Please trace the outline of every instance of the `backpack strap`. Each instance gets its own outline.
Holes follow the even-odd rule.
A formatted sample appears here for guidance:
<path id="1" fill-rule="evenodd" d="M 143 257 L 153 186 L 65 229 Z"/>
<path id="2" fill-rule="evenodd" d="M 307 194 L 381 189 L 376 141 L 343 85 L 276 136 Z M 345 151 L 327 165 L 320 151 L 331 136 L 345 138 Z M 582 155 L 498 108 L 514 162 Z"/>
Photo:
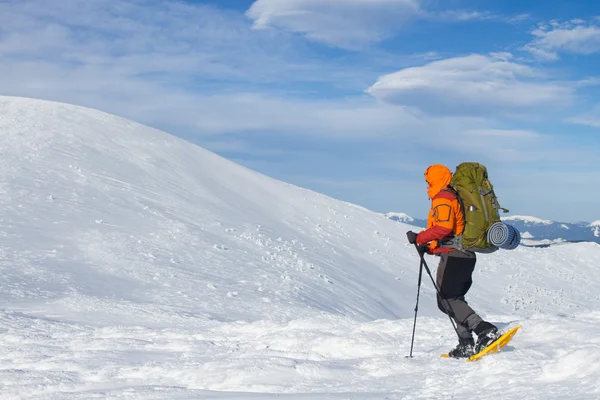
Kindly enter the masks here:
<path id="1" fill-rule="evenodd" d="M 451 187 L 447 186 L 447 187 L 441 190 L 432 200 L 438 198 L 445 198 L 451 200 L 457 199 L 459 198 L 457 192 L 452 189 Z"/>
<path id="2" fill-rule="evenodd" d="M 463 219 L 466 223 L 465 217 L 466 217 L 465 211 L 464 204 L 462 200 L 456 191 L 449 185 L 440 191 L 434 198 L 443 198 L 451 200 L 457 200 L 460 206 L 461 212 L 463 215 Z M 459 250 L 464 250 L 462 238 L 462 234 L 459 234 L 452 237 L 442 240 L 438 242 L 439 246 L 445 248 L 451 248 Z"/>

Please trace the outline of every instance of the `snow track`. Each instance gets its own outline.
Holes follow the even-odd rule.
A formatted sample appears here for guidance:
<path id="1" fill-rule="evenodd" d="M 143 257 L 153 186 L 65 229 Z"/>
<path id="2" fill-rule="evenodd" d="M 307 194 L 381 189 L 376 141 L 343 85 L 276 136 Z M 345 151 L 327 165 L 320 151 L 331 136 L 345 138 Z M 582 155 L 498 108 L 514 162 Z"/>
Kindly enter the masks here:
<path id="1" fill-rule="evenodd" d="M 49 396 L 58 399 L 94 397 L 104 394 L 117 397 L 135 396 L 158 398 L 187 393 L 188 398 L 229 398 L 238 392 L 287 394 L 311 394 L 316 398 L 354 398 L 381 399 L 474 397 L 480 399 L 549 398 L 591 398 L 600 391 L 600 339 L 589 334 L 600 324 L 600 315 L 578 315 L 570 317 L 540 317 L 519 321 L 525 326 L 502 352 L 475 363 L 439 358 L 439 354 L 454 344 L 447 327 L 438 318 L 419 318 L 414 358 L 407 359 L 412 321 L 405 319 L 397 321 L 379 320 L 361 324 L 349 318 L 324 315 L 310 319 L 298 319 L 283 323 L 259 321 L 226 323 L 189 318 L 185 328 L 152 328 L 141 326 L 91 326 L 32 316 L 16 312 L 0 314 L 3 331 L 0 342 L 0 379 L 3 383 L 2 398 L 32 398 Z M 493 320 L 506 327 L 517 322 L 498 317 Z M 569 333 L 570 343 L 563 342 L 565 329 Z"/>

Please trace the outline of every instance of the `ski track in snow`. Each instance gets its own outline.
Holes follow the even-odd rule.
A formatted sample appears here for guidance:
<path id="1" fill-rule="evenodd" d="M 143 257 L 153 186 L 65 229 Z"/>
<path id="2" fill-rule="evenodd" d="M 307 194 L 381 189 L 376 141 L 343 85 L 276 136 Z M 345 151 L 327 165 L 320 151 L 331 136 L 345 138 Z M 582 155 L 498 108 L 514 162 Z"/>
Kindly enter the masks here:
<path id="1" fill-rule="evenodd" d="M 385 216 L 259 175 L 179 139 L 129 121 L 92 110 L 46 102 L 0 97 L 0 334 L 0 399 L 85 399 L 96 398 L 219 399 L 464 399 L 586 399 L 600 397 L 600 268 L 600 245 L 582 242 L 549 248 L 521 248 L 480 257 L 468 301 L 485 317 L 503 327 L 524 325 L 505 351 L 475 363 L 438 358 L 456 344 L 450 321 L 437 310 L 434 290 L 428 275 L 423 276 L 413 359 L 409 359 L 419 259 L 404 235 L 412 226 L 388 220 Z M 427 256 L 433 275 L 438 259 Z"/>

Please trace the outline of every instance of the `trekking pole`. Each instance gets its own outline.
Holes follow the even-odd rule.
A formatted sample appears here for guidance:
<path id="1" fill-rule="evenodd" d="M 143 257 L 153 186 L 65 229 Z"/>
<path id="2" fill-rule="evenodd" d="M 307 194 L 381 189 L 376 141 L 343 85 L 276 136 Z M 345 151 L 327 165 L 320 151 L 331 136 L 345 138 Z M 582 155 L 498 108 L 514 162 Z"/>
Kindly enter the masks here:
<path id="1" fill-rule="evenodd" d="M 416 325 L 418 308 L 419 300 L 420 290 L 422 279 L 422 275 L 424 259 L 425 258 L 421 257 L 420 268 L 419 266 L 418 285 L 417 296 L 416 301 L 416 305 L 414 310 L 415 312 L 413 327 L 411 343 L 410 354 L 409 356 L 406 356 L 406 358 L 412 358 L 413 346 L 414 342 Z"/>
<path id="2" fill-rule="evenodd" d="M 434 287 L 438 295 L 445 303 L 443 303 L 447 311 L 447 314 L 454 329 L 456 333 L 458 338 L 460 339 L 460 335 L 453 319 L 455 315 L 451 308 L 447 299 L 441 292 L 436 283 L 426 262 L 424 258 L 424 254 L 419 251 L 419 246 L 415 243 L 415 247 L 421 258 L 421 264 L 425 269 L 432 281 Z M 445 305 L 448 304 L 448 306 Z"/>

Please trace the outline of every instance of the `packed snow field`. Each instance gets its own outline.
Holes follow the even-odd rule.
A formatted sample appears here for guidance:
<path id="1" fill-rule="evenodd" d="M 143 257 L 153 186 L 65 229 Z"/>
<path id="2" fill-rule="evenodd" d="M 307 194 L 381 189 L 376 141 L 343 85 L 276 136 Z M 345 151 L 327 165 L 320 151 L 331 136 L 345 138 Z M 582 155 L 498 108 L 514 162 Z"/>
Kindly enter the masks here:
<path id="1" fill-rule="evenodd" d="M 468 301 L 484 316 L 504 329 L 522 323 L 523 328 L 504 351 L 475 363 L 439 358 L 457 341 L 448 318 L 438 311 L 430 278 L 424 275 L 412 360 L 408 358 L 417 290 L 418 256 L 404 234 L 414 227 L 391 220 L 380 214 L 260 175 L 171 135 L 98 111 L 68 105 L 0 96 L 0 398 L 86 399 L 93 398 L 185 399 L 452 399 L 587 399 L 600 397 L 600 244 L 580 243 L 547 248 L 523 248 L 480 256 Z M 426 256 L 433 274 L 438 259 Z"/>

